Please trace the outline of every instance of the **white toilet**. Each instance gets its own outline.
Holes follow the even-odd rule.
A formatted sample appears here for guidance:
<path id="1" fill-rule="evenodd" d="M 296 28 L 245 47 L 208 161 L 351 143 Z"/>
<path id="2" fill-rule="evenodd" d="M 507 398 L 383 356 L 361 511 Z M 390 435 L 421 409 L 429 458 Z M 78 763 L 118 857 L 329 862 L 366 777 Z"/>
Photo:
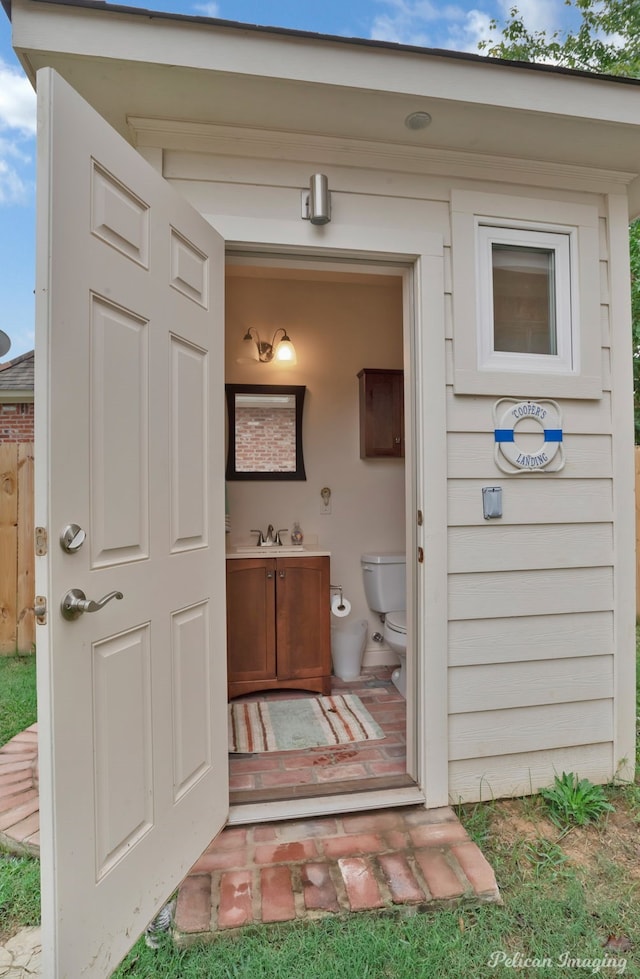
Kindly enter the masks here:
<path id="1" fill-rule="evenodd" d="M 404 553 L 396 552 L 382 552 L 377 554 L 369 553 L 361 555 L 361 562 L 366 598 L 370 609 L 384 616 L 383 638 L 400 659 L 400 667 L 392 672 L 392 679 L 399 692 L 406 698 L 406 663 L 407 641 L 406 602 L 406 557 Z"/>

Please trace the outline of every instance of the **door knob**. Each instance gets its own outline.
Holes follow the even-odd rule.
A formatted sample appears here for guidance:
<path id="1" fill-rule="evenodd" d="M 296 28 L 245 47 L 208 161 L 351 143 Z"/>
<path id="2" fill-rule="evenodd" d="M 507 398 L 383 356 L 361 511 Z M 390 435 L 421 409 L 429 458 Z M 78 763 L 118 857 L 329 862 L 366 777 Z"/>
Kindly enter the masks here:
<path id="1" fill-rule="evenodd" d="M 123 593 L 119 591 L 112 591 L 99 600 L 88 600 L 84 592 L 80 589 L 70 589 L 65 595 L 61 603 L 61 612 L 64 618 L 71 621 L 76 620 L 83 612 L 95 612 L 101 609 L 110 601 L 114 598 L 120 600 L 123 598 Z"/>

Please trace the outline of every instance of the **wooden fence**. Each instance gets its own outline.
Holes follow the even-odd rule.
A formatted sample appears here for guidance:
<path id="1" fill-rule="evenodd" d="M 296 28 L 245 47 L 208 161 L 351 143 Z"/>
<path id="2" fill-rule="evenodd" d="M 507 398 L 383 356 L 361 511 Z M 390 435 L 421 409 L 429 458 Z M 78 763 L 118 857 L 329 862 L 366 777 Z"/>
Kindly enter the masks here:
<path id="1" fill-rule="evenodd" d="M 0 654 L 32 651 L 35 642 L 34 595 L 34 520 L 33 443 L 0 443 Z"/>

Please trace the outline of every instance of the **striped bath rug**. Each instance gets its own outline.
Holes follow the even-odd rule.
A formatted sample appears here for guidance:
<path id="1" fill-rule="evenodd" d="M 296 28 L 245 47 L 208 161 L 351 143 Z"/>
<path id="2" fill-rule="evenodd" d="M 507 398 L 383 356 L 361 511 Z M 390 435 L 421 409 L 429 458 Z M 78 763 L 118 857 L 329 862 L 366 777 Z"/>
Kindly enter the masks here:
<path id="1" fill-rule="evenodd" d="M 353 695 L 233 703 L 229 705 L 229 751 L 235 753 L 248 753 L 292 750 L 351 743 L 384 738 L 384 734 L 357 696 Z"/>

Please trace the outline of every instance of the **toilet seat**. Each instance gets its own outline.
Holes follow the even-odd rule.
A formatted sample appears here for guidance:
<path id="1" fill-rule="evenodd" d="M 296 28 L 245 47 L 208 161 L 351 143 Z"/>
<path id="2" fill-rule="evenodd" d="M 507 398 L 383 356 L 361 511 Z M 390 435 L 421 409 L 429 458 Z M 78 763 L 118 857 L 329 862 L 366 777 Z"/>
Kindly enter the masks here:
<path id="1" fill-rule="evenodd" d="M 407 628 L 406 611 L 399 611 L 388 612 L 385 617 L 385 624 L 391 632 L 406 636 Z"/>

